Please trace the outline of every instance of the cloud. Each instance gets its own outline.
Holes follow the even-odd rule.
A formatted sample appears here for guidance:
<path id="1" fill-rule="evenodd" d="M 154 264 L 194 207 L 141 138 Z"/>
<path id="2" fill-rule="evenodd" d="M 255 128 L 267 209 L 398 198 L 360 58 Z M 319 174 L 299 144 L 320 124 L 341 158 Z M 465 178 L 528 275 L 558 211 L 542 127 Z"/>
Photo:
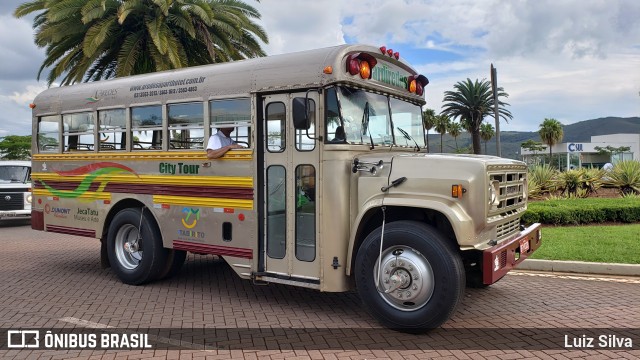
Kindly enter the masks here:
<path id="1" fill-rule="evenodd" d="M 341 14 L 340 7 L 333 2 L 328 1 L 264 0 L 259 4 L 255 5 L 262 15 L 261 23 L 269 36 L 269 43 L 264 47 L 269 55 L 279 54 L 337 45 L 345 43 L 341 25 Z"/>
<path id="2" fill-rule="evenodd" d="M 4 15 L 0 14 L 0 65 L 0 79 L 5 80 L 16 80 L 20 79 L 29 80 L 35 80 L 39 68 L 44 58 L 44 50 L 39 48 L 34 44 L 33 35 L 33 30 L 28 20 L 24 19 L 16 19 L 9 15 Z"/>
<path id="3" fill-rule="evenodd" d="M 427 107 L 439 110 L 444 92 L 453 89 L 453 84 L 466 78 L 477 79 L 488 78 L 491 62 L 497 67 L 499 84 L 511 95 L 508 99 L 514 119 L 501 130 L 535 130 L 544 117 L 555 117 L 565 124 L 605 116 L 638 116 L 640 112 L 640 11 L 640 0 L 603 1 L 599 0 L 459 0 L 446 2 L 433 0 L 364 0 L 346 2 L 339 0 L 300 1 L 296 0 L 263 0 L 259 3 L 250 1 L 262 14 L 261 24 L 269 34 L 270 42 L 264 48 L 270 55 L 356 42 L 392 47 L 430 79 L 426 92 Z M 3 0 L 0 4 L 0 73 L 0 132 L 29 133 L 31 116 L 27 105 L 42 86 L 34 78 L 44 58 L 44 51 L 34 46 L 31 19 L 15 19 L 10 15 L 23 0 Z"/>
<path id="4" fill-rule="evenodd" d="M 14 91 L 12 95 L 8 96 L 9 99 L 13 100 L 16 104 L 21 105 L 29 105 L 35 98 L 39 93 L 47 89 L 47 86 L 43 84 L 39 85 L 27 85 L 25 91 L 21 92 Z"/>

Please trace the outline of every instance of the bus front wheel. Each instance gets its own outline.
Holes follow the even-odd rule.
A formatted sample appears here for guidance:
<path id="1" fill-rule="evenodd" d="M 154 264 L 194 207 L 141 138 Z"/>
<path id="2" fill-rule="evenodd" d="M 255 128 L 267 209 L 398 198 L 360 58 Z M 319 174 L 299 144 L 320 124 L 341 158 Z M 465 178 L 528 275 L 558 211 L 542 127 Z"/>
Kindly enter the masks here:
<path id="1" fill-rule="evenodd" d="M 459 255 L 434 227 L 415 221 L 398 221 L 386 224 L 381 258 L 380 254 L 381 226 L 369 234 L 362 244 L 357 254 L 355 268 L 355 279 L 358 291 L 365 307 L 376 319 L 386 327 L 405 332 L 422 333 L 439 326 L 449 319 L 458 304 L 462 300 L 465 286 L 465 275 L 463 263 Z M 381 270 L 377 270 L 379 262 Z"/>
<path id="2" fill-rule="evenodd" d="M 122 282 L 132 285 L 138 285 L 155 280 L 161 275 L 166 266 L 167 254 L 167 249 L 163 248 L 160 230 L 150 213 L 136 208 L 123 209 L 116 214 L 109 226 L 107 238 L 107 248 L 109 261 L 113 270 Z"/>

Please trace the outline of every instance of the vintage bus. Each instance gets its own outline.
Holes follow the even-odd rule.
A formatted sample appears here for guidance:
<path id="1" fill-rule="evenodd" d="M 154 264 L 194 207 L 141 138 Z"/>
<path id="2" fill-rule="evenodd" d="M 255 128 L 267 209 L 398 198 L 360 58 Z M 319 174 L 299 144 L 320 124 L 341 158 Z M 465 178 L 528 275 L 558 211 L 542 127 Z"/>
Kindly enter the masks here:
<path id="1" fill-rule="evenodd" d="M 34 229 L 100 239 L 102 260 L 124 283 L 137 285 L 165 278 L 179 271 L 188 252 L 221 256 L 240 277 L 254 282 L 287 284 L 330 292 L 342 292 L 357 288 L 366 309 L 385 326 L 418 333 L 440 325 L 450 317 L 463 295 L 466 281 L 482 286 L 494 283 L 540 246 L 539 224 L 524 228 L 519 220 L 527 205 L 527 171 L 523 162 L 487 156 L 428 154 L 424 151 L 424 132 L 421 113 L 427 80 L 390 49 L 356 45 L 334 47 L 48 89 L 33 101 L 33 203 L 32 225 Z M 231 150 L 220 159 L 208 160 L 205 149 L 208 138 L 220 127 L 234 127 L 233 138 L 245 148 Z"/>

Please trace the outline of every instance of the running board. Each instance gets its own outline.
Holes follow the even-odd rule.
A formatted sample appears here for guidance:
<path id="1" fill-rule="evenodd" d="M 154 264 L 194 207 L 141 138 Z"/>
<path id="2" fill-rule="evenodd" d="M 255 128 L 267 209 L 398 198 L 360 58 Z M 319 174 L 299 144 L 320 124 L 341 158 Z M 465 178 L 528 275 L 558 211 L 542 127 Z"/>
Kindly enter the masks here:
<path id="1" fill-rule="evenodd" d="M 261 281 L 280 284 L 302 287 L 319 290 L 320 288 L 320 280 L 317 278 L 311 278 L 291 276 L 283 274 L 266 272 L 255 272 L 251 274 L 254 281 Z"/>

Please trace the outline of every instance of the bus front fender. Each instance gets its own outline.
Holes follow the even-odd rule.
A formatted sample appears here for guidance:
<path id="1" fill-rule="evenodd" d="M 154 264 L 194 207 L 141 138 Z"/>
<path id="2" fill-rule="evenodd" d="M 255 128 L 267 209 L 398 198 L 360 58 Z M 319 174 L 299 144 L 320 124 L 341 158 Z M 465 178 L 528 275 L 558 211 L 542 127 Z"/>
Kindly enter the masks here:
<path id="1" fill-rule="evenodd" d="M 461 205 L 453 201 L 446 199 L 423 198 L 394 196 L 388 196 L 384 197 L 380 196 L 369 200 L 365 203 L 355 219 L 350 232 L 346 265 L 346 275 L 350 277 L 352 269 L 353 259 L 357 253 L 357 247 L 369 233 L 364 233 L 367 222 L 371 214 L 384 206 L 387 207 L 395 207 L 412 208 L 419 211 L 427 210 L 439 213 L 445 217 L 453 230 L 453 234 L 457 244 L 466 243 L 472 243 L 474 236 L 474 222 Z"/>

